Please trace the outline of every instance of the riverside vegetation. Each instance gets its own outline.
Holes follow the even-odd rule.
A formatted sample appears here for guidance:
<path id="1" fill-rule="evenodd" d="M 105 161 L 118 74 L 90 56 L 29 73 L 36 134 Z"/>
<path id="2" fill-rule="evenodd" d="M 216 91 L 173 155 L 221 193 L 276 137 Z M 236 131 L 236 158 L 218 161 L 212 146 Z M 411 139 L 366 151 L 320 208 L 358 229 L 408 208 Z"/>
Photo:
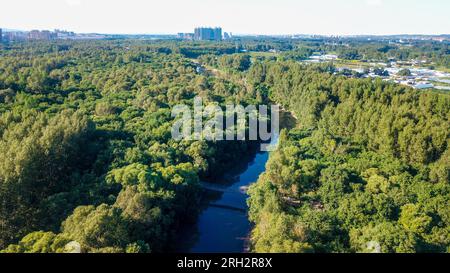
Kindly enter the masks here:
<path id="1" fill-rule="evenodd" d="M 265 172 L 249 191 L 249 218 L 255 224 L 251 236 L 251 251 L 260 252 L 450 252 L 449 130 L 450 99 L 448 94 L 414 90 L 408 87 L 370 79 L 352 79 L 334 74 L 333 64 L 307 65 L 296 62 L 327 46 L 322 43 L 242 40 L 237 43 L 202 43 L 158 41 L 112 40 L 108 41 L 41 42 L 5 44 L 0 51 L 0 241 L 2 252 L 68 252 L 73 243 L 79 244 L 82 252 L 118 252 L 139 253 L 171 251 L 178 231 L 184 223 L 194 221 L 198 212 L 201 192 L 199 180 L 222 175 L 241 155 L 254 153 L 255 143 L 240 141 L 174 141 L 171 137 L 171 107 L 181 103 L 192 105 L 195 95 L 222 106 L 229 104 L 260 104 L 274 101 L 295 114 L 299 126 L 281 133 L 279 149 L 272 153 Z M 439 65 L 448 65 L 448 47 L 430 52 L 432 47 L 426 45 L 412 49 L 392 48 L 394 54 L 423 54 L 439 61 Z M 355 45 L 354 49 L 361 54 L 370 50 L 385 58 L 390 50 L 378 51 L 376 45 Z M 275 55 L 252 55 L 252 51 L 266 51 L 270 49 L 282 51 Z M 250 53 L 239 53 L 245 48 Z"/>

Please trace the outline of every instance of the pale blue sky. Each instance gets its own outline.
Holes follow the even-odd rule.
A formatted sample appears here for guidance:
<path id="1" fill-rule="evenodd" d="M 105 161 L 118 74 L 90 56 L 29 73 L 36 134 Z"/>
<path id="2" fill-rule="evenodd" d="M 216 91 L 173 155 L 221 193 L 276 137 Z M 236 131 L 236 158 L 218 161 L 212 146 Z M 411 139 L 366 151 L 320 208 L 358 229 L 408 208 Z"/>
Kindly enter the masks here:
<path id="1" fill-rule="evenodd" d="M 314 34 L 339 35 L 372 34 L 450 34 L 450 0 L 444 0 L 2 0 L 0 4 L 0 28 L 25 29 L 52 29 L 57 28 L 83 32 L 120 33 L 165 33 L 192 32 L 195 26 L 222 26 L 225 31 L 243 34 Z"/>

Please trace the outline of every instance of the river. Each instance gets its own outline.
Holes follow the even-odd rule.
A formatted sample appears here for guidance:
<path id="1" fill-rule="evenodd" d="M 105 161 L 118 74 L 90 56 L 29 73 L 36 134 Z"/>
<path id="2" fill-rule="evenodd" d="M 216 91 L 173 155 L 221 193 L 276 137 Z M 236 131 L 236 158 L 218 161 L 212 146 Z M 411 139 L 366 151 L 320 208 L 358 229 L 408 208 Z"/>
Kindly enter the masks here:
<path id="1" fill-rule="evenodd" d="M 262 152 L 256 154 L 251 161 L 246 163 L 244 168 L 238 168 L 232 171 L 219 181 L 214 181 L 214 183 L 202 183 L 203 188 L 205 188 L 208 193 L 207 203 L 204 209 L 200 213 L 196 224 L 183 231 L 183 239 L 180 243 L 180 252 L 203 253 L 240 253 L 245 251 L 248 237 L 250 232 L 251 225 L 248 219 L 247 210 L 248 208 L 246 203 L 248 196 L 245 191 L 248 186 L 257 181 L 258 177 L 265 171 L 265 166 L 269 157 L 269 152 Z M 272 144 L 276 144 L 278 137 L 272 141 Z"/>
<path id="2" fill-rule="evenodd" d="M 181 239 L 178 243 L 178 247 L 177 252 L 188 253 L 241 253 L 247 251 L 248 239 L 251 228 L 251 225 L 248 219 L 248 208 L 246 203 L 248 196 L 244 190 L 253 183 L 256 182 L 260 175 L 265 171 L 265 167 L 269 157 L 269 152 L 259 152 L 252 159 L 242 162 L 241 166 L 237 166 L 235 170 L 231 170 L 221 179 L 208 183 L 201 183 L 207 196 L 206 201 L 196 223 L 196 224 L 184 228 L 181 235 Z M 291 128 L 295 122 L 291 115 L 283 111 L 280 116 L 281 128 Z M 272 145 L 278 144 L 278 135 L 271 140 Z"/>

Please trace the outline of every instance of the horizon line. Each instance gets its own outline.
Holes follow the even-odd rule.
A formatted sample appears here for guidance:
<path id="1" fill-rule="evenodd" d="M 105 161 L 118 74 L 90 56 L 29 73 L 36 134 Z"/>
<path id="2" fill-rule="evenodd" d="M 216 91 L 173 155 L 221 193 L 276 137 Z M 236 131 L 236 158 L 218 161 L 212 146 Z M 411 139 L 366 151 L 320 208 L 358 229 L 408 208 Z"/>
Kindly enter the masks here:
<path id="1" fill-rule="evenodd" d="M 377 37 L 386 36 L 449 36 L 450 33 L 406 33 L 386 34 L 388 33 L 380 34 L 371 34 L 367 33 L 363 34 L 333 34 L 311 33 L 282 33 L 278 34 L 262 33 L 243 33 L 228 31 L 223 31 L 229 33 L 233 33 L 233 36 L 294 36 L 298 35 L 305 36 L 313 36 L 336 37 L 364 37 L 373 36 Z M 58 30 L 63 31 L 72 32 L 76 34 L 86 34 L 109 35 L 145 35 L 175 36 L 180 33 L 192 33 L 190 32 L 169 32 L 165 33 L 161 32 L 148 33 L 116 32 L 118 33 L 108 32 L 97 32 L 93 31 L 85 32 L 78 32 L 66 29 L 61 28 L 41 29 L 37 28 L 33 29 L 21 29 L 5 27 L 0 27 L 4 32 L 30 32 L 34 30 L 45 31 L 45 30 L 52 31 Z"/>

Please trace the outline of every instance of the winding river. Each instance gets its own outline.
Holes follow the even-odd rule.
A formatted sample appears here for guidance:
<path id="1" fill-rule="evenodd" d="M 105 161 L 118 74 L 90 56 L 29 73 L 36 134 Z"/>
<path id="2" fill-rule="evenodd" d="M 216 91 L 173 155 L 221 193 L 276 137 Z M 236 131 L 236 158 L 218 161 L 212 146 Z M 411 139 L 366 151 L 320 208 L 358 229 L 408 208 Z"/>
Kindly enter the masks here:
<path id="1" fill-rule="evenodd" d="M 248 217 L 248 208 L 246 203 L 248 196 L 245 191 L 252 183 L 256 182 L 259 176 L 265 171 L 265 167 L 269 157 L 269 152 L 259 152 L 251 159 L 246 161 L 243 159 L 242 166 L 238 166 L 235 170 L 231 170 L 221 179 L 212 183 L 201 183 L 207 196 L 203 209 L 199 215 L 197 222 L 193 225 L 185 228 L 182 232 L 181 239 L 178 244 L 178 252 L 189 253 L 240 253 L 248 251 L 248 239 L 251 227 Z M 285 113 L 280 116 L 281 124 L 281 128 L 292 127 L 292 116 Z M 278 136 L 274 136 L 271 142 L 272 146 L 278 144 Z"/>

